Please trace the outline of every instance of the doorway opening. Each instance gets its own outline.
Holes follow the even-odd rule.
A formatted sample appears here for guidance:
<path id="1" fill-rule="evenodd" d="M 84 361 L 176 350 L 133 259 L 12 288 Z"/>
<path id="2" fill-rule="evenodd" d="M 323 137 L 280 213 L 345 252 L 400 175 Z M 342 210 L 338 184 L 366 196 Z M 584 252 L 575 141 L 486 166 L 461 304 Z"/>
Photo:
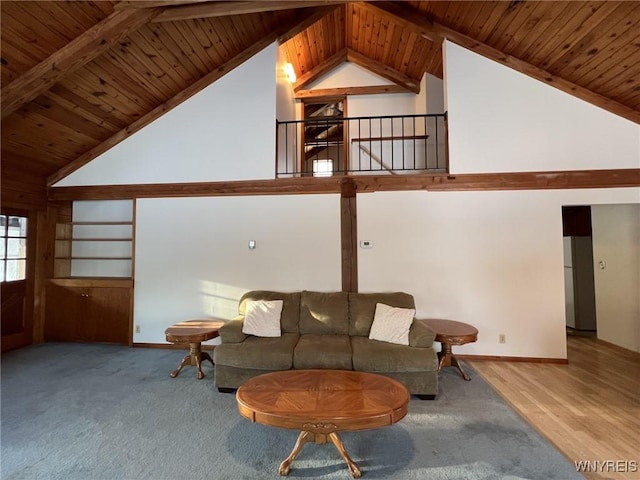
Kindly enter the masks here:
<path id="1" fill-rule="evenodd" d="M 301 171 L 309 173 L 314 176 L 331 176 L 347 172 L 347 155 L 345 149 L 347 142 L 345 138 L 346 132 L 344 119 L 346 115 L 346 96 L 310 101 L 305 101 L 303 107 L 303 117 L 305 121 L 302 159 L 303 163 Z"/>
<path id="2" fill-rule="evenodd" d="M 593 251 L 591 212 L 591 206 L 562 206 L 563 231 L 565 302 L 566 326 L 568 335 L 595 336 L 597 332 Z"/>

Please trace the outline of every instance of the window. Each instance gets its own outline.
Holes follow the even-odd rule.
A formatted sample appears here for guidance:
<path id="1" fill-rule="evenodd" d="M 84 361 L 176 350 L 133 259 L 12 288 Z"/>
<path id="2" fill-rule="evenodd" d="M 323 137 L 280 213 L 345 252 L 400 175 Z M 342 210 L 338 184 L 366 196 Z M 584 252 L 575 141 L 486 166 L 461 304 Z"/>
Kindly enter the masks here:
<path id="1" fill-rule="evenodd" d="M 27 225 L 27 218 L 18 216 L 6 215 L 0 215 L 0 227 L 2 234 L 0 238 L 0 279 L 2 282 L 22 280 L 26 278 Z"/>
<path id="2" fill-rule="evenodd" d="M 333 175 L 333 159 L 314 159 L 313 162 L 313 177 L 328 177 Z"/>

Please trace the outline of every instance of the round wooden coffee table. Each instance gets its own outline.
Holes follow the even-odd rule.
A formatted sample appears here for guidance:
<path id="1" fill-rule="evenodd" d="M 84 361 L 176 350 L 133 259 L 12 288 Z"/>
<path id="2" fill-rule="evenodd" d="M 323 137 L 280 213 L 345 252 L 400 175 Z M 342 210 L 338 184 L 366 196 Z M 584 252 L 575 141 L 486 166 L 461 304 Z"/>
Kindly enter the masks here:
<path id="1" fill-rule="evenodd" d="M 201 367 L 202 360 L 207 360 L 214 364 L 213 360 L 208 352 L 202 352 L 201 347 L 201 342 L 209 340 L 218 337 L 218 330 L 223 326 L 224 322 L 217 320 L 188 320 L 172 325 L 165 330 L 166 340 L 176 344 L 184 344 L 188 343 L 190 347 L 190 353 L 184 357 L 177 369 L 170 374 L 173 379 L 178 375 L 184 366 L 193 365 L 197 366 L 198 375 L 198 379 L 204 378 L 204 374 Z"/>
<path id="2" fill-rule="evenodd" d="M 401 420 L 406 415 L 410 396 L 408 390 L 397 381 L 384 376 L 361 372 L 337 370 L 290 370 L 265 374 L 250 379 L 239 388 L 236 395 L 239 412 L 250 421 L 276 427 L 299 430 L 301 432 L 291 453 L 279 466 L 279 475 L 287 475 L 293 462 L 305 443 L 312 441 L 321 444 L 331 441 L 346 462 L 353 478 L 361 477 L 361 471 L 349 456 L 338 434 L 339 431 L 354 431 L 389 426 Z"/>
<path id="3" fill-rule="evenodd" d="M 420 320 L 436 333 L 435 340 L 442 343 L 442 351 L 438 354 L 439 358 L 438 373 L 443 366 L 456 366 L 464 379 L 469 381 L 470 377 L 466 374 L 452 352 L 452 345 L 463 345 L 467 343 L 475 342 L 477 339 L 478 330 L 471 325 L 458 321 L 439 319 L 426 319 Z"/>

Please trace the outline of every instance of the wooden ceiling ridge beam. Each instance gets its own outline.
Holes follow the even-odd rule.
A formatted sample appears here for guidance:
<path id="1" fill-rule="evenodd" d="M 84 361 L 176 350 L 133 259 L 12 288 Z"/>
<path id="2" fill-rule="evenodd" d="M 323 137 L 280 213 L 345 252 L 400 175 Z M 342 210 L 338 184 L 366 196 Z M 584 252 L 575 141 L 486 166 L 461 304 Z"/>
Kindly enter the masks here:
<path id="1" fill-rule="evenodd" d="M 350 48 L 347 48 L 347 61 L 354 63 L 400 86 L 410 92 L 417 94 L 420 90 L 420 82 L 387 65 L 360 53 Z"/>
<path id="2" fill-rule="evenodd" d="M 149 8 L 145 9 L 132 9 L 116 11 L 84 32 L 66 45 L 1 89 L 1 118 L 3 119 L 56 84 L 65 76 L 82 67 L 125 38 L 131 33 L 146 24 L 162 11 L 159 9 Z"/>
<path id="3" fill-rule="evenodd" d="M 450 28 L 432 21 L 411 9 L 393 2 L 363 2 L 363 6 L 380 15 L 385 15 L 393 22 L 412 30 L 417 34 L 433 41 L 439 41 L 446 39 L 476 53 L 522 73 L 528 76 L 617 115 L 640 124 L 640 112 L 624 105 L 614 100 L 575 84 L 532 64 L 510 55 Z"/>
<path id="4" fill-rule="evenodd" d="M 295 93 L 296 92 L 303 89 L 310 84 L 339 65 L 347 61 L 347 49 L 346 47 L 327 58 L 310 70 L 301 75 L 298 78 L 293 88 Z"/>
<path id="5" fill-rule="evenodd" d="M 307 1 L 293 0 L 273 0 L 269 1 L 214 1 L 182 5 L 167 8 L 159 15 L 152 22 L 164 22 L 185 20 L 199 18 L 207 18 L 255 13 L 303 8 L 308 8 L 331 5 L 338 5 L 344 3 L 344 0 L 323 0 L 317 1 L 311 0 Z"/>
<path id="6" fill-rule="evenodd" d="M 284 38 L 288 39 L 308 27 L 308 22 L 314 22 L 317 16 L 323 13 L 326 8 L 336 8 L 332 6 L 318 8 L 305 15 L 299 16 L 293 21 L 273 30 L 259 40 L 235 55 L 226 62 L 218 66 L 210 72 L 164 103 L 150 111 L 128 126 L 117 132 L 109 138 L 61 168 L 47 178 L 47 186 L 52 185 L 74 172 L 94 159 L 185 101 L 240 65 L 271 44 Z"/>
<path id="7" fill-rule="evenodd" d="M 138 9 L 147 8 L 166 7 L 177 6 L 191 4 L 210 2 L 213 0 L 122 0 L 114 6 L 114 10 L 131 9 Z"/>

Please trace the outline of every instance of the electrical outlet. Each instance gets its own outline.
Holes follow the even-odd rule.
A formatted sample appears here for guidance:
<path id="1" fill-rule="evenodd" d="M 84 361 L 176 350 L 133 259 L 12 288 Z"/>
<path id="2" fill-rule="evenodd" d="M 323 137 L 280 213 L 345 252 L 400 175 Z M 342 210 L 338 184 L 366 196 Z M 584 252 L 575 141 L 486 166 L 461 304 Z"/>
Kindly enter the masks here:
<path id="1" fill-rule="evenodd" d="M 141 330 L 139 325 L 136 325 L 135 328 L 135 333 L 140 333 Z"/>
<path id="2" fill-rule="evenodd" d="M 506 335 L 504 334 L 499 334 L 499 343 L 501 344 L 505 344 L 506 342 Z"/>

